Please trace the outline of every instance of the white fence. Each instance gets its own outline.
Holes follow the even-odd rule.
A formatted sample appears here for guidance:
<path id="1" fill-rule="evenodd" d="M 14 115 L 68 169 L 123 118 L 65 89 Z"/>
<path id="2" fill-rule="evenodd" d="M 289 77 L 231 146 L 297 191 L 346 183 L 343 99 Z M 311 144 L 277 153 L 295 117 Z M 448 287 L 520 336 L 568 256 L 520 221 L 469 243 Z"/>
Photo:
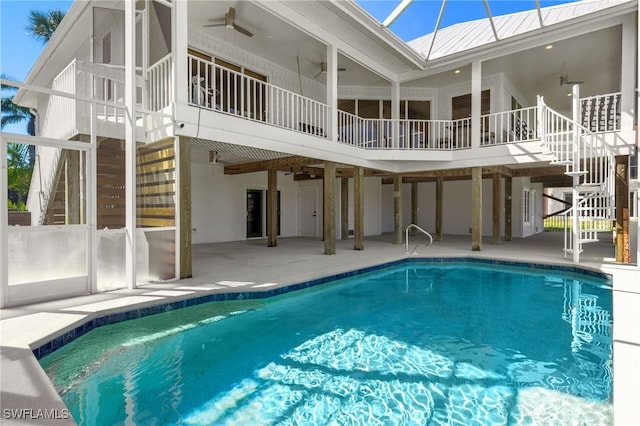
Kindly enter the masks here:
<path id="1" fill-rule="evenodd" d="M 580 99 L 580 105 L 581 109 L 580 114 L 582 126 L 595 133 L 617 131 L 621 129 L 621 92 L 616 93 L 594 96 Z"/>
<path id="2" fill-rule="evenodd" d="M 245 118 L 250 120 L 264 122 L 268 124 L 322 137 L 327 137 L 326 131 L 328 123 L 329 107 L 324 104 L 270 84 L 258 79 L 199 58 L 189 54 L 188 71 L 190 77 L 188 85 L 189 95 L 189 103 L 207 109 Z"/>

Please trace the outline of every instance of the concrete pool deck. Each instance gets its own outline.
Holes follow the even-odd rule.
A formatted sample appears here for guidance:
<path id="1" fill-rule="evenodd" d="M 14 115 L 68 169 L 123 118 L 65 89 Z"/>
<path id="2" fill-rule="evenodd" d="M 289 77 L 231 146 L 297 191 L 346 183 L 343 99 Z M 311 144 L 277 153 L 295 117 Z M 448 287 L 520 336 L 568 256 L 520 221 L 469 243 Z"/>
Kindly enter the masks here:
<path id="1" fill-rule="evenodd" d="M 197 245 L 193 247 L 193 278 L 166 283 L 145 285 L 133 290 L 120 290 L 4 309 L 0 310 L 0 424 L 74 424 L 68 417 L 64 404 L 31 351 L 93 319 L 107 315 L 218 293 L 262 291 L 350 271 L 405 258 L 405 247 L 392 244 L 392 235 L 385 235 L 365 239 L 365 251 L 353 251 L 353 240 L 336 241 L 337 255 L 325 256 L 323 241 L 309 238 L 283 238 L 278 241 L 278 247 L 266 248 L 266 240 L 255 240 Z M 605 240 L 586 246 L 579 267 L 613 275 L 614 327 L 614 409 L 616 425 L 640 424 L 640 306 L 640 270 L 634 265 L 619 265 L 612 260 L 613 244 Z M 443 241 L 435 241 L 431 247 L 418 246 L 418 255 L 422 257 L 467 257 L 519 261 L 560 265 L 574 265 L 562 256 L 562 234 L 545 233 L 492 246 L 486 238 L 481 252 L 470 251 L 470 236 L 445 236 Z M 410 251 L 424 237 L 411 237 Z M 18 416 L 27 417 L 19 421 Z"/>

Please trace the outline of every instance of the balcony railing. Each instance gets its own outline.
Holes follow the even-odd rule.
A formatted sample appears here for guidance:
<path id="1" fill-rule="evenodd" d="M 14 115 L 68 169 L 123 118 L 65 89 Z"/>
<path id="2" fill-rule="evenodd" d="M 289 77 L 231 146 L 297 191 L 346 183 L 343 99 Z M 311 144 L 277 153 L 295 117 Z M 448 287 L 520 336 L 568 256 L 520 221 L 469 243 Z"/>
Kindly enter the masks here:
<path id="1" fill-rule="evenodd" d="M 189 54 L 189 63 L 189 103 L 199 107 L 324 138 L 331 138 L 327 131 L 330 107 L 326 104 L 310 99 L 255 78 Z M 383 119 L 363 118 L 344 111 L 338 111 L 337 142 L 365 149 L 432 150 L 449 150 L 468 149 L 472 147 L 472 118 L 452 120 Z M 538 106 L 481 115 L 480 120 L 479 146 L 490 146 L 539 140 Z M 592 98 L 584 105 L 601 105 L 600 112 L 606 105 L 609 116 L 619 117 L 619 93 Z M 608 123 L 613 123 L 613 129 L 619 128 L 619 119 L 610 119 Z M 555 135 L 560 135 L 562 129 L 556 129 Z M 559 143 L 564 143 L 565 138 L 559 137 Z"/>
<path id="2" fill-rule="evenodd" d="M 221 66 L 213 62 L 204 60 L 192 55 L 188 55 L 188 72 L 190 77 L 188 85 L 189 93 L 189 103 L 206 109 L 241 117 L 249 120 L 262 122 L 272 125 L 325 138 L 329 114 L 329 108 L 326 104 L 310 99 L 247 75 Z"/>
<path id="3" fill-rule="evenodd" d="M 520 109 L 489 114 L 481 116 L 481 146 L 487 146 L 496 145 L 514 142 L 524 142 L 538 139 L 537 107 L 530 107 Z"/>
<path id="4" fill-rule="evenodd" d="M 621 92 L 609 94 L 594 96 L 580 99 L 581 111 L 581 124 L 590 131 L 595 133 L 615 131 L 619 131 L 621 128 L 620 117 L 621 119 Z"/>

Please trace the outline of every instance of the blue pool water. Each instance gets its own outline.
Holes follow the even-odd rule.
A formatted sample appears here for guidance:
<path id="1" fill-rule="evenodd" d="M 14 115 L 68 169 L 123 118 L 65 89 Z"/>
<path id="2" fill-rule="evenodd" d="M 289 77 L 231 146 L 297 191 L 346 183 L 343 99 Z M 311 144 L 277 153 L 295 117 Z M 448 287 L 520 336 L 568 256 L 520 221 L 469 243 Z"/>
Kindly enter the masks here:
<path id="1" fill-rule="evenodd" d="M 611 288 L 604 279 L 567 272 L 474 263 L 426 263 L 410 262 L 270 299 L 210 303 L 98 328 L 40 360 L 77 422 L 90 425 L 134 424 L 292 424 L 379 425 L 436 424 L 577 424 L 600 425 L 612 424 Z"/>

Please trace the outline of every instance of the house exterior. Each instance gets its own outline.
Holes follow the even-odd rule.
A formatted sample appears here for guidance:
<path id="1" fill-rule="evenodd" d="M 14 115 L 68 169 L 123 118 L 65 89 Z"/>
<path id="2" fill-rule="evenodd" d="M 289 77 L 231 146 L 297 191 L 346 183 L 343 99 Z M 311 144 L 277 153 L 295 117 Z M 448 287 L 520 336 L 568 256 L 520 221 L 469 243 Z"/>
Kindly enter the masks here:
<path id="1" fill-rule="evenodd" d="M 637 199 L 636 99 L 638 50 L 637 1 L 585 1 L 457 24 L 405 43 L 351 1 L 190 1 L 148 0 L 138 2 L 76 1 L 15 96 L 15 103 L 37 110 L 38 136 L 2 135 L 38 147 L 28 206 L 32 227 L 3 227 L 1 307 L 191 276 L 191 244 L 266 238 L 268 247 L 277 245 L 278 237 L 316 237 L 327 254 L 335 254 L 335 238 L 353 238 L 355 249 L 366 249 L 366 237 L 391 232 L 400 245 L 407 225 L 414 223 L 439 239 L 448 234 L 469 235 L 471 249 L 481 251 L 484 235 L 494 244 L 543 232 L 543 195 L 547 187 L 570 187 L 574 208 L 568 212 L 567 244 L 558 248 L 558 256 L 572 256 L 576 263 L 588 242 L 598 238 L 601 222 L 616 220 L 618 248 L 631 241 L 632 261 L 637 261 L 637 224 L 624 218 Z M 27 267 L 34 255 L 41 259 L 38 270 Z"/>

